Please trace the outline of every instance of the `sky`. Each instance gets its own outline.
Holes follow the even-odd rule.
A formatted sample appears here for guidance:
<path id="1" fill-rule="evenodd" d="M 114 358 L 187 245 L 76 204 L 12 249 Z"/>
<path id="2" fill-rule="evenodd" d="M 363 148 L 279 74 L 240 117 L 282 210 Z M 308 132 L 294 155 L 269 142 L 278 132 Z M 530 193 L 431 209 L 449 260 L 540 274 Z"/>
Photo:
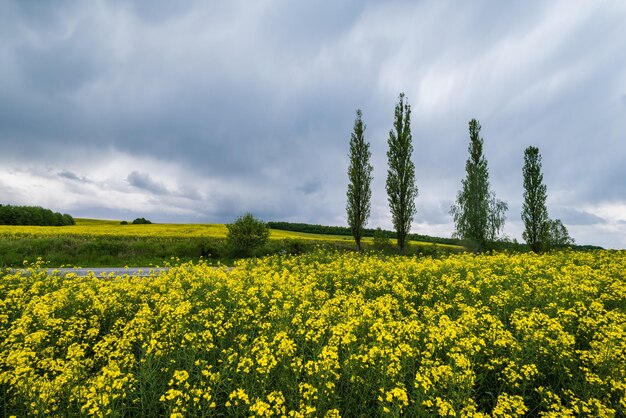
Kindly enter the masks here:
<path id="1" fill-rule="evenodd" d="M 362 110 L 373 162 L 372 207 L 368 227 L 392 228 L 385 187 L 387 142 L 399 93 L 405 92 L 410 106 L 418 194 L 412 232 L 449 237 L 455 228 L 449 211 L 464 178 L 469 142 L 468 121 L 474 117 L 480 121 L 491 186 L 497 197 L 509 203 L 504 234 L 522 240 L 523 149 L 533 144 L 541 151 L 549 217 L 561 219 L 577 243 L 626 249 L 626 1 L 387 1 L 325 0 L 310 2 L 284 0 L 176 1 L 64 1 L 48 2 L 0 0 L 0 204 L 40 205 L 78 217 L 131 220 L 143 216 L 155 222 L 226 223 L 247 211 L 264 220 L 346 225 L 348 146 L 357 108 Z"/>

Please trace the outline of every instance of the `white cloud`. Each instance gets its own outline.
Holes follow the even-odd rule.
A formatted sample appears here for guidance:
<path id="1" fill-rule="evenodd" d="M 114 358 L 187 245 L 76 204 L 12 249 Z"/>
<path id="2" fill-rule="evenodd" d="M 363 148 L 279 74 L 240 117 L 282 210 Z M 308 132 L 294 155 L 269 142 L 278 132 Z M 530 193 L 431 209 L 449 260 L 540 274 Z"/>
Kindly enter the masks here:
<path id="1" fill-rule="evenodd" d="M 605 201 L 596 203 L 583 205 L 583 209 L 588 212 L 604 219 L 609 223 L 614 224 L 621 222 L 626 223 L 626 201 L 617 201 L 603 202 Z"/>

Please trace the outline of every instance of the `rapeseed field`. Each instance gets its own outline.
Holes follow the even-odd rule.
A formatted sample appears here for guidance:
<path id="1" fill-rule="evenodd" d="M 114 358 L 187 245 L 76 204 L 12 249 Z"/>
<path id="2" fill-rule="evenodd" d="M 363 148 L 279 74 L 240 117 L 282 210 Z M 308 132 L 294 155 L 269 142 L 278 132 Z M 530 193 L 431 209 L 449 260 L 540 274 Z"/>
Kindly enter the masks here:
<path id="1" fill-rule="evenodd" d="M 68 226 L 32 226 L 0 225 L 0 239 L 39 238 L 69 236 L 88 237 L 96 239 L 100 237 L 144 237 L 157 239 L 178 238 L 225 238 L 228 230 L 225 224 L 136 224 L 120 225 L 119 221 L 76 218 L 76 224 Z M 275 240 L 295 239 L 309 241 L 319 241 L 353 243 L 352 236 L 307 233 L 272 229 L 270 235 L 270 239 Z M 447 244 L 416 241 L 410 241 L 408 244 L 456 250 L 462 250 L 463 246 Z M 362 240 L 369 243 L 373 241 L 371 237 L 367 237 Z M 389 241 L 395 244 L 395 239 Z"/>
<path id="2" fill-rule="evenodd" d="M 566 252 L 547 254 L 461 254 L 439 259 L 321 252 L 294 257 L 273 257 L 239 262 L 233 270 L 188 262 L 152 278 L 113 277 L 105 278 L 50 275 L 34 266 L 29 275 L 4 272 L 0 279 L 0 411 L 5 416 L 207 416 L 370 417 L 374 416 L 457 417 L 575 416 L 626 417 L 626 251 Z"/>

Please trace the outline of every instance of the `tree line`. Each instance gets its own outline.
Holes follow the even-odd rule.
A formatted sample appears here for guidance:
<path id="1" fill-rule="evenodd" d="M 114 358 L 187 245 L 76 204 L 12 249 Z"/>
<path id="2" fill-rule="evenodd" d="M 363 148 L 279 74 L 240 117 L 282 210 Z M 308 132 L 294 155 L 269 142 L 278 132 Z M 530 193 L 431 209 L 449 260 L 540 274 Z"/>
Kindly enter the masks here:
<path id="1" fill-rule="evenodd" d="M 505 201 L 497 199 L 489 181 L 488 163 L 483 151 L 483 139 L 480 135 L 481 125 L 475 118 L 469 121 L 469 156 L 466 163 L 466 176 L 461 182 L 461 187 L 449 212 L 453 219 L 455 227 L 453 237 L 461 240 L 469 247 L 478 251 L 487 249 L 497 240 L 504 227 L 508 205 Z M 419 194 L 415 179 L 415 168 L 411 158 L 413 150 L 410 122 L 411 108 L 402 92 L 395 108 L 393 127 L 389 132 L 387 158 L 388 162 L 386 188 L 391 216 L 400 252 L 404 251 L 411 224 L 416 214 L 415 200 Z M 533 251 L 538 252 L 555 247 L 574 244 L 574 240 L 569 236 L 567 229 L 560 220 L 549 219 L 546 205 L 547 189 L 543 183 L 541 156 L 537 147 L 529 146 L 525 151 L 522 172 L 524 180 L 524 202 L 521 216 L 525 227 L 523 238 Z M 361 242 L 370 213 L 372 171 L 370 145 L 365 139 L 365 128 L 361 110 L 357 110 L 354 127 L 350 137 L 347 200 L 346 207 L 348 222 L 358 250 L 361 250 Z"/>
<path id="2" fill-rule="evenodd" d="M 317 234 L 348 236 L 352 236 L 352 228 L 343 226 L 332 226 L 315 224 L 297 223 L 278 221 L 267 221 L 267 226 L 272 229 Z M 460 245 L 460 239 L 436 237 L 414 233 L 410 233 L 406 236 L 408 240 L 445 244 Z M 390 239 L 396 239 L 396 231 L 384 230 L 377 228 L 362 228 L 362 237 L 373 237 L 377 234 Z"/>
<path id="3" fill-rule="evenodd" d="M 58 213 L 48 209 L 37 206 L 22 206 L 4 205 L 0 204 L 0 225 L 21 225 L 44 226 L 59 226 L 74 225 L 75 221 L 71 215 Z"/>

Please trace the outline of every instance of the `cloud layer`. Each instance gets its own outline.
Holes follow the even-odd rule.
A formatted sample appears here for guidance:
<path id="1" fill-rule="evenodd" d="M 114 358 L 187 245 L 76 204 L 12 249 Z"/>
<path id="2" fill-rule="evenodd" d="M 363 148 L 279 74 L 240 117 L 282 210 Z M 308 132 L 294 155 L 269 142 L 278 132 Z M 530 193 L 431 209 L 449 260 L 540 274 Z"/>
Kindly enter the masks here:
<path id="1" fill-rule="evenodd" d="M 404 90 L 413 108 L 412 125 L 419 196 L 414 231 L 449 236 L 453 227 L 448 211 L 463 177 L 468 144 L 467 121 L 474 117 L 481 121 L 493 187 L 499 197 L 510 202 L 506 234 L 521 239 L 522 164 L 524 147 L 536 145 L 542 154 L 551 216 L 561 218 L 578 242 L 626 248 L 626 176 L 624 135 L 626 131 L 626 26 L 626 7 L 620 2 L 474 2 L 462 5 L 452 1 L 424 2 L 325 1 L 306 4 L 284 1 L 246 2 L 242 0 L 226 2 L 91 2 L 69 1 L 48 5 L 17 1 L 0 3 L 0 202 L 43 205 L 79 216 L 122 218 L 145 216 L 155 221 L 229 222 L 245 210 L 269 219 L 344 225 L 348 141 L 357 108 L 362 108 L 373 155 L 374 176 L 371 226 L 391 227 L 385 192 L 387 138 L 398 93 Z"/>

